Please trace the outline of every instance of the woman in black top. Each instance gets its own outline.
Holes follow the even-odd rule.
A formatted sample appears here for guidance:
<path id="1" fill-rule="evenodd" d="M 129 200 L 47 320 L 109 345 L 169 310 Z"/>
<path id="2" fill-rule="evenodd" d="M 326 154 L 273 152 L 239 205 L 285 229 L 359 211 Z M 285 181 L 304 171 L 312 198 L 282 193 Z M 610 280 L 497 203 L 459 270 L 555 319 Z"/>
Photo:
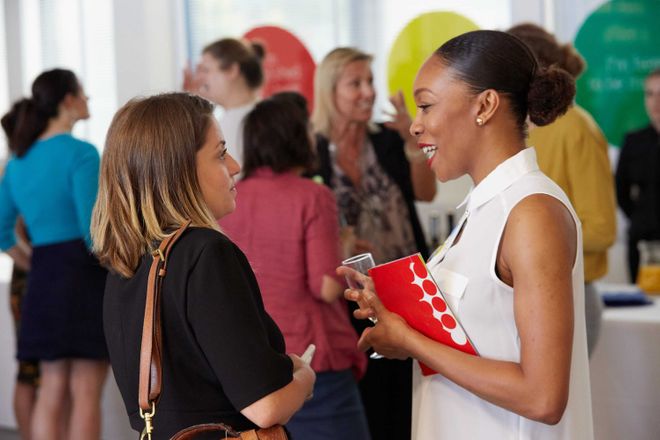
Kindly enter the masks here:
<path id="1" fill-rule="evenodd" d="M 223 422 L 239 431 L 285 423 L 310 395 L 315 377 L 312 369 L 295 355 L 286 355 L 283 337 L 276 325 L 265 311 L 255 277 L 243 253 L 217 229 L 217 220 L 235 209 L 234 178 L 241 168 L 226 151 L 224 139 L 212 115 L 212 105 L 201 98 L 179 93 L 162 95 L 131 101 L 118 111 L 109 130 L 102 165 L 98 200 L 95 208 L 92 229 L 95 249 L 101 261 L 110 268 L 104 303 L 104 326 L 113 370 L 134 429 L 141 430 L 144 425 L 138 413 L 138 385 L 139 355 L 148 271 L 152 260 L 150 251 L 187 219 L 192 221 L 192 227 L 183 234 L 170 254 L 161 297 L 163 385 L 157 408 L 152 439 L 165 439 L 183 428 L 200 423 Z"/>

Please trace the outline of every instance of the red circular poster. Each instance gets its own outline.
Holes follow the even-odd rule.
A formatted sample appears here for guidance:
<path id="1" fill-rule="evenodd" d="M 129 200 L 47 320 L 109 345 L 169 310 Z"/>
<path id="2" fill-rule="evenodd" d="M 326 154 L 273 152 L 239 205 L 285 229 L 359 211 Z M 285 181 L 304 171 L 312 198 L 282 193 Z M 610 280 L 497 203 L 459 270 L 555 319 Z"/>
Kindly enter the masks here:
<path id="1" fill-rule="evenodd" d="M 265 48 L 264 70 L 265 80 L 262 94 L 266 98 L 276 92 L 285 91 L 296 91 L 304 95 L 308 102 L 308 106 L 311 112 L 313 104 L 313 79 L 316 66 L 308 50 L 296 36 L 280 27 L 272 26 L 260 26 L 249 31 L 243 36 L 249 40 L 260 42 Z"/>

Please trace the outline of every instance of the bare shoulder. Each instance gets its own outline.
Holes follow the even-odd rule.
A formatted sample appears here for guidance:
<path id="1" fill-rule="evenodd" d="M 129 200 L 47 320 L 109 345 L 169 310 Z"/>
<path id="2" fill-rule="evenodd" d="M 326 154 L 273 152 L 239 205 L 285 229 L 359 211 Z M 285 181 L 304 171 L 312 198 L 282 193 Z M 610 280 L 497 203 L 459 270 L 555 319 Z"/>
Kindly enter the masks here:
<path id="1" fill-rule="evenodd" d="M 511 272 L 512 280 L 516 278 L 514 272 L 518 269 L 522 269 L 529 273 L 547 269 L 551 266 L 561 266 L 564 270 L 572 268 L 577 250 L 577 231 L 576 224 L 568 208 L 559 200 L 552 196 L 544 194 L 534 194 L 523 199 L 511 210 L 502 239 L 498 264 L 504 273 Z"/>

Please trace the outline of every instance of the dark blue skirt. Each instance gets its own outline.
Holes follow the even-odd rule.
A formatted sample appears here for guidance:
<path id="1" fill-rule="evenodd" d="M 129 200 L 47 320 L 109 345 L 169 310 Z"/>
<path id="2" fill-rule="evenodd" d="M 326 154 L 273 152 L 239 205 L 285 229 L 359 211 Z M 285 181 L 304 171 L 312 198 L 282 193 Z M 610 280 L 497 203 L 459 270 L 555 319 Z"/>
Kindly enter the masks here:
<path id="1" fill-rule="evenodd" d="M 69 358 L 100 359 L 107 359 L 108 355 L 103 333 L 102 318 L 102 308 L 105 283 L 107 272 L 90 253 L 81 239 L 49 245 L 34 247 L 32 257 L 27 290 L 21 309 L 21 324 L 19 333 L 17 358 L 22 361 L 31 360 L 53 360 Z"/>

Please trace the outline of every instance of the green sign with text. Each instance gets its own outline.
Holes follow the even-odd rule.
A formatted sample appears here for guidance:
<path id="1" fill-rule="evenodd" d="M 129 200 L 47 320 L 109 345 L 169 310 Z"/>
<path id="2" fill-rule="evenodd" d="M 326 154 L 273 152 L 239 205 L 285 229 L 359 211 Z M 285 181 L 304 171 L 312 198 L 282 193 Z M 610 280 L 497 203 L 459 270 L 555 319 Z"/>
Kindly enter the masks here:
<path id="1" fill-rule="evenodd" d="M 592 114 L 604 132 L 610 144 L 620 146 L 625 133 L 642 127 L 649 122 L 644 109 L 643 86 L 644 78 L 652 70 L 660 66 L 660 0 L 613 0 L 602 5 L 586 19 L 576 37 L 575 46 L 587 62 L 587 69 L 577 81 L 577 102 Z"/>

